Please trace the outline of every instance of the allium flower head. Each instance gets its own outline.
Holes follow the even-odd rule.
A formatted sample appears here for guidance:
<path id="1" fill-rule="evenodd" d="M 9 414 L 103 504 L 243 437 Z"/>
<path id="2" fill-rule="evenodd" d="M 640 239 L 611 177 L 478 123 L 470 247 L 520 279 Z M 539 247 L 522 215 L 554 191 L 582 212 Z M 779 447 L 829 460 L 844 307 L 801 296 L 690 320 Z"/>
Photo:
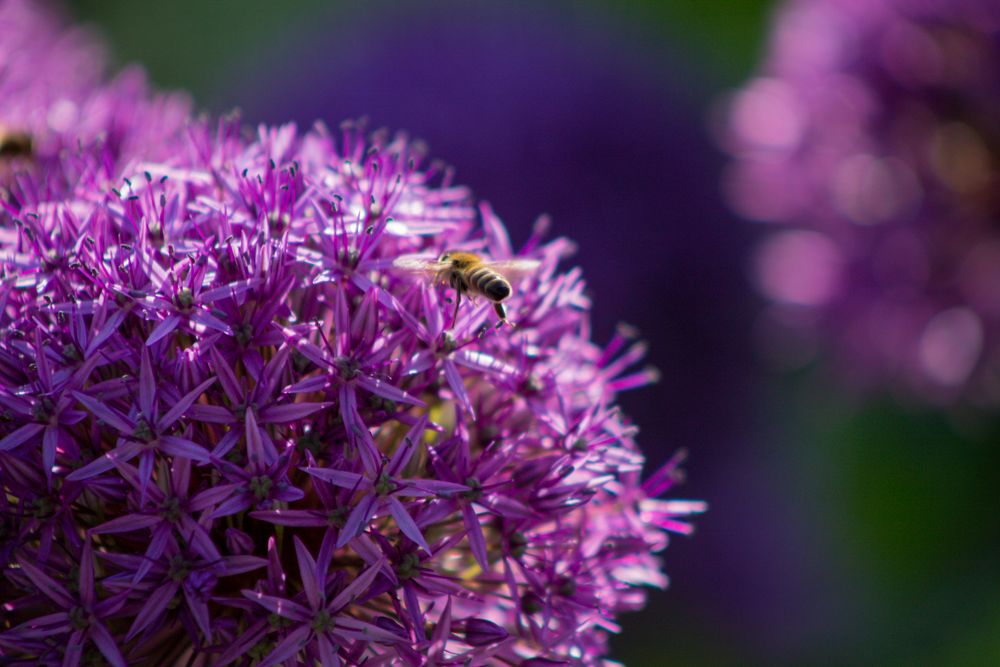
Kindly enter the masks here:
<path id="1" fill-rule="evenodd" d="M 656 553 L 667 545 L 667 531 L 690 532 L 679 518 L 702 509 L 702 503 L 656 499 L 676 483 L 679 457 L 641 483 L 643 460 L 631 426 L 614 405 L 616 393 L 651 381 L 651 370 L 632 370 L 644 351 L 622 333 L 603 348 L 591 342 L 582 271 L 557 268 L 573 249 L 566 239 L 542 242 L 543 223 L 517 255 L 539 261 L 539 271 L 517 285 L 509 304 L 517 328 L 496 329 L 491 303 L 465 304 L 451 322 L 450 290 L 392 269 L 400 255 L 460 249 L 501 260 L 516 255 L 499 218 L 407 139 L 346 124 L 339 133 L 263 127 L 248 138 L 230 117 L 217 124 L 197 123 L 159 147 L 163 157 L 88 168 L 99 145 L 65 156 L 39 177 L 67 184 L 57 194 L 12 200 L 0 216 L 0 408 L 0 508 L 3 520 L 0 655 L 27 664 L 73 664 L 100 657 L 112 664 L 302 665 L 601 665 L 618 613 L 642 607 L 645 587 L 666 585 Z"/>
<path id="2" fill-rule="evenodd" d="M 876 382 L 905 387 L 931 399 L 951 399 L 963 394 L 982 403 L 1000 401 L 1000 293 L 997 174 L 1000 151 L 1000 8 L 990 0 L 793 0 L 779 13 L 761 73 L 733 98 L 728 143 L 736 158 L 727 185 L 735 208 L 749 218 L 783 225 L 758 248 L 754 274 L 762 292 L 773 302 L 768 333 L 792 326 L 803 339 L 834 337 L 836 350 L 858 375 Z"/>

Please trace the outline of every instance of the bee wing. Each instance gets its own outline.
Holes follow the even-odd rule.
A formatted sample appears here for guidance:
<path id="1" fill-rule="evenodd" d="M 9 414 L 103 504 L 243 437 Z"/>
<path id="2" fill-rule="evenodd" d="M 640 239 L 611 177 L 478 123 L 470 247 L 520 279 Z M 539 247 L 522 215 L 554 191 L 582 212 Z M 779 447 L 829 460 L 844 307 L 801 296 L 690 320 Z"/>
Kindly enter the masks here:
<path id="1" fill-rule="evenodd" d="M 536 272 L 540 266 L 541 262 L 535 259 L 517 258 L 512 259 L 487 262 L 483 264 L 490 269 L 502 275 L 510 281 L 515 282 Z"/>
<path id="2" fill-rule="evenodd" d="M 394 260 L 392 265 L 395 270 L 412 273 L 418 273 L 426 275 L 434 275 L 444 267 L 444 264 L 440 262 L 435 258 L 431 256 L 421 255 L 402 255 Z"/>

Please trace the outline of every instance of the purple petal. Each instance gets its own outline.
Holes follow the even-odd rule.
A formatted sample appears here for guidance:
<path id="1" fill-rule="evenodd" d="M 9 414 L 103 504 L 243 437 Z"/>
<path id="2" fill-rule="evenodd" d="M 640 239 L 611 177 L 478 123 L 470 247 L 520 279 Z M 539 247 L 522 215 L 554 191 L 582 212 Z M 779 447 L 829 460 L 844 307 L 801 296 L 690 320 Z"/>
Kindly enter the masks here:
<path id="1" fill-rule="evenodd" d="M 72 376 L 72 384 L 75 386 L 82 386 L 90 376 L 95 367 L 99 365 L 104 359 L 103 355 L 98 353 L 87 352 L 87 358 L 76 370 Z"/>
<path id="2" fill-rule="evenodd" d="M 293 384 L 285 388 L 282 392 L 287 394 L 304 393 L 324 390 L 330 383 L 330 378 L 324 374 L 319 376 L 314 376 Z"/>
<path id="3" fill-rule="evenodd" d="M 515 368 L 484 352 L 467 348 L 463 348 L 454 352 L 453 357 L 456 363 L 476 371 L 489 374 L 502 374 L 511 375 L 515 373 Z"/>
<path id="4" fill-rule="evenodd" d="M 337 650 L 323 634 L 317 634 L 316 640 L 320 661 L 320 667 L 341 667 L 342 663 L 337 654 Z"/>
<path id="5" fill-rule="evenodd" d="M 78 667 L 83 654 L 84 631 L 77 629 L 70 637 L 66 645 L 62 667 Z"/>
<path id="6" fill-rule="evenodd" d="M 39 568 L 26 560 L 19 557 L 18 562 L 25 573 L 35 586 L 45 595 L 51 599 L 64 609 L 69 610 L 74 606 L 75 602 L 68 592 L 54 580 L 47 575 Z"/>
<path id="7" fill-rule="evenodd" d="M 292 345 L 283 344 L 266 365 L 263 373 L 263 377 L 259 383 L 258 392 L 262 392 L 265 395 L 269 395 L 277 388 L 279 379 L 285 370 L 290 356 L 293 349 Z"/>
<path id="8" fill-rule="evenodd" d="M 400 481 L 404 484 L 400 489 L 396 491 L 396 495 L 407 497 L 448 496 L 470 490 L 468 486 L 462 484 L 440 480 L 418 479 L 405 479 Z"/>
<path id="9" fill-rule="evenodd" d="M 253 590 L 242 590 L 243 596 L 259 604 L 271 612 L 292 620 L 303 621 L 310 619 L 313 615 L 311 610 L 302 605 L 287 599 L 279 597 L 267 595 Z"/>
<path id="10" fill-rule="evenodd" d="M 205 639 L 210 641 L 212 637 L 211 622 L 207 604 L 199 597 L 199 593 L 189 590 L 186 586 L 183 589 L 188 608 L 202 632 Z"/>
<path id="11" fill-rule="evenodd" d="M 95 601 L 94 578 L 94 569 L 92 545 L 91 541 L 87 540 L 84 546 L 79 567 L 78 584 L 80 600 L 85 608 L 92 608 Z"/>
<path id="12" fill-rule="evenodd" d="M 239 295 L 244 293 L 259 282 L 258 278 L 251 280 L 247 280 L 237 281 L 202 292 L 198 296 L 198 301 L 203 304 L 212 302 L 221 299 Z"/>
<path id="13" fill-rule="evenodd" d="M 411 428 L 403 440 L 403 444 L 399 446 L 393 455 L 387 467 L 388 474 L 393 477 L 400 475 L 402 471 L 408 463 L 414 453 L 423 441 L 423 431 L 426 429 L 429 418 L 426 414 L 421 416 Z"/>
<path id="14" fill-rule="evenodd" d="M 415 586 L 411 582 L 407 582 L 404 586 L 404 601 L 412 621 L 413 629 L 417 636 L 418 640 L 422 642 L 426 640 L 424 615 L 421 609 Z"/>
<path id="15" fill-rule="evenodd" d="M 423 312 L 427 321 L 428 333 L 430 339 L 435 340 L 440 336 L 444 326 L 444 314 L 445 310 L 438 301 L 437 291 L 424 286 L 421 292 Z"/>
<path id="16" fill-rule="evenodd" d="M 469 645 L 479 647 L 499 642 L 507 638 L 509 634 L 504 628 L 490 621 L 480 618 L 469 618 L 462 625 L 464 628 L 465 640 Z"/>
<path id="17" fill-rule="evenodd" d="M 379 379 L 373 378 L 360 374 L 357 378 L 357 384 L 370 392 L 384 398 L 389 399 L 398 403 L 403 403 L 422 407 L 426 405 L 423 401 L 392 385 Z"/>
<path id="18" fill-rule="evenodd" d="M 140 485 L 140 505 L 145 505 L 148 486 L 152 476 L 152 472 L 155 459 L 155 451 L 146 448 L 140 455 L 140 460 L 138 468 L 138 477 Z"/>
<path id="19" fill-rule="evenodd" d="M 387 291 L 383 290 L 379 292 L 380 301 L 388 302 L 386 305 L 399 315 L 405 325 L 416 334 L 419 339 L 426 341 L 431 340 L 425 327 L 409 310 L 409 309 Z"/>
<path id="20" fill-rule="evenodd" d="M 455 365 L 449 358 L 442 361 L 447 382 L 467 413 L 469 419 L 475 420 L 475 413 L 468 395 L 466 391 L 465 386 L 460 374 Z"/>
<path id="21" fill-rule="evenodd" d="M 228 335 L 233 335 L 232 329 L 225 323 L 205 310 L 200 309 L 196 309 L 191 312 L 190 319 L 207 327 Z"/>
<path id="22" fill-rule="evenodd" d="M 144 417 L 151 423 L 155 420 L 154 410 L 155 406 L 156 380 L 153 371 L 148 349 L 147 347 L 143 347 L 141 353 L 141 363 L 139 379 L 139 405 Z"/>
<path id="23" fill-rule="evenodd" d="M 271 495 L 272 500 L 277 500 L 289 503 L 294 502 L 303 498 L 305 494 L 302 490 L 295 486 L 287 485 L 283 489 L 279 486 L 277 491 L 273 491 Z"/>
<path id="24" fill-rule="evenodd" d="M 385 629 L 373 624 L 347 616 L 337 617 L 337 627 L 334 632 L 341 635 L 367 643 L 374 641 L 387 644 L 395 644 L 406 640 L 390 630 Z"/>
<path id="25" fill-rule="evenodd" d="M 228 431 L 212 450 L 212 456 L 217 459 L 221 459 L 233 449 L 239 442 L 242 438 L 242 432 L 235 428 Z"/>
<path id="26" fill-rule="evenodd" d="M 280 594 L 284 594 L 285 590 L 286 576 L 282 567 L 275 538 L 273 535 L 268 538 L 267 548 L 268 558 L 268 568 L 267 572 L 270 589 Z"/>
<path id="27" fill-rule="evenodd" d="M 386 559 L 382 558 L 362 572 L 327 605 L 327 610 L 333 613 L 338 612 L 370 588 L 372 583 L 377 576 Z"/>
<path id="28" fill-rule="evenodd" d="M 31 423 L 23 426 L 9 434 L 0 441 L 0 451 L 6 451 L 14 448 L 29 440 L 46 428 L 43 424 Z"/>
<path id="29" fill-rule="evenodd" d="M 223 654 L 218 657 L 216 663 L 217 667 L 224 667 L 238 658 L 242 657 L 267 634 L 269 627 L 267 619 L 263 619 L 253 625 L 244 632 L 237 635 Z"/>
<path id="30" fill-rule="evenodd" d="M 206 560 L 213 561 L 220 560 L 221 556 L 206 527 L 196 522 L 190 516 L 181 516 L 182 533 L 189 543 L 193 551 L 201 556 Z"/>
<path id="31" fill-rule="evenodd" d="M 351 336 L 353 340 L 374 341 L 378 328 L 377 287 L 373 286 L 366 293 L 351 322 Z"/>
<path id="32" fill-rule="evenodd" d="M 150 528 L 163 520 L 160 516 L 131 514 L 112 519 L 92 529 L 91 532 L 95 534 L 107 534 L 128 532 Z"/>
<path id="33" fill-rule="evenodd" d="M 125 638 L 126 643 L 154 621 L 158 619 L 177 592 L 180 584 L 175 581 L 168 581 L 167 583 L 157 588 L 146 600 L 132 624 Z"/>
<path id="34" fill-rule="evenodd" d="M 305 645 L 311 630 L 308 626 L 302 625 L 287 636 L 269 653 L 267 657 L 258 667 L 272 667 L 298 654 Z"/>
<path id="35" fill-rule="evenodd" d="M 486 544 L 482 529 L 481 524 L 475 511 L 472 507 L 471 503 L 461 502 L 464 521 L 467 531 L 467 535 L 471 549 L 476 560 L 484 573 L 488 572 L 490 568 L 488 558 Z"/>
<path id="36" fill-rule="evenodd" d="M 146 341 L 146 346 L 151 346 L 174 331 L 181 322 L 181 318 L 177 315 L 170 315 L 156 326 L 149 336 Z"/>
<path id="37" fill-rule="evenodd" d="M 512 253 L 511 243 L 505 227 L 493 211 L 491 206 L 484 201 L 479 207 L 487 248 L 494 259 L 505 259 L 510 257 Z"/>
<path id="38" fill-rule="evenodd" d="M 247 409 L 245 416 L 245 432 L 247 443 L 247 455 L 251 464 L 258 463 L 268 466 L 272 464 L 276 457 L 271 455 L 271 452 L 266 449 L 255 417 L 253 409 Z"/>
<path id="39" fill-rule="evenodd" d="M 411 357 L 405 366 L 405 375 L 417 375 L 429 369 L 434 366 L 437 360 L 434 352 L 427 350 L 421 350 Z"/>
<path id="40" fill-rule="evenodd" d="M 316 562 L 298 536 L 294 536 L 293 541 L 298 560 L 299 569 L 302 581 L 302 586 L 305 592 L 310 605 L 314 609 L 319 609 L 321 591 L 316 576 Z"/>
<path id="41" fill-rule="evenodd" d="M 183 458 L 173 461 L 171 468 L 171 486 L 176 496 L 186 496 L 190 480 L 191 466 L 190 460 Z"/>
<path id="42" fill-rule="evenodd" d="M 336 550 L 335 541 L 336 531 L 326 530 L 317 556 L 317 570 L 322 576 L 329 571 L 330 565 Z"/>
<path id="43" fill-rule="evenodd" d="M 43 459 L 43 465 L 46 476 L 51 482 L 51 476 L 55 462 L 57 450 L 59 427 L 56 425 L 50 425 L 45 428 L 43 439 L 43 447 L 42 451 Z"/>
<path id="44" fill-rule="evenodd" d="M 203 382 L 190 392 L 183 397 L 162 417 L 158 423 L 159 429 L 165 429 L 171 425 L 190 408 L 193 403 L 217 380 L 213 377 Z"/>
<path id="45" fill-rule="evenodd" d="M 480 500 L 480 504 L 490 509 L 500 516 L 507 516 L 516 519 L 526 519 L 530 517 L 534 514 L 533 510 L 515 499 L 498 494 Z"/>
<path id="46" fill-rule="evenodd" d="M 66 480 L 75 481 L 82 481 L 103 473 L 116 466 L 116 462 L 128 462 L 142 451 L 143 445 L 137 442 L 122 442 L 117 447 L 67 476 Z"/>
<path id="47" fill-rule="evenodd" d="M 304 402 L 279 405 L 273 405 L 268 407 L 261 411 L 260 418 L 260 423 L 286 423 L 296 421 L 313 413 L 319 410 L 329 407 L 333 403 L 314 403 Z"/>
<path id="48" fill-rule="evenodd" d="M 350 540 L 362 532 L 367 526 L 373 513 L 377 501 L 374 495 L 368 494 L 352 510 L 344 526 L 339 535 L 337 543 L 337 549 L 343 546 Z"/>
<path id="49" fill-rule="evenodd" d="M 265 567 L 269 564 L 266 559 L 254 556 L 246 555 L 235 555 L 233 556 L 227 556 L 222 559 L 222 563 L 225 569 L 225 576 L 236 575 L 241 574 Z"/>
<path id="50" fill-rule="evenodd" d="M 403 533 L 413 541 L 422 547 L 426 552 L 430 554 L 431 550 L 417 525 L 402 503 L 394 496 L 389 496 L 390 511 Z"/>
<path id="51" fill-rule="evenodd" d="M 161 436 L 158 441 L 158 448 L 162 451 L 172 456 L 185 458 L 204 463 L 210 460 L 209 452 L 199 445 L 189 440 L 174 436 Z"/>
<path id="52" fill-rule="evenodd" d="M 359 474 L 341 470 L 313 467 L 305 467 L 301 469 L 311 475 L 328 482 L 336 486 L 352 490 L 360 488 L 366 489 L 371 487 L 371 483 L 365 478 Z"/>
<path id="53" fill-rule="evenodd" d="M 99 332 L 89 343 L 86 350 L 86 356 L 91 357 L 102 344 L 108 338 L 119 328 L 127 315 L 126 311 L 119 309 L 114 312 L 111 316 L 104 324 Z"/>
<path id="54" fill-rule="evenodd" d="M 195 512 L 203 510 L 222 502 L 232 493 L 238 488 L 236 484 L 226 484 L 209 488 L 199 493 L 191 499 L 189 506 L 191 511 Z"/>
<path id="55" fill-rule="evenodd" d="M 324 527 L 328 526 L 328 520 L 317 512 L 312 510 L 275 509 L 249 512 L 249 517 L 278 525 L 282 525 L 294 527 Z"/>
<path id="56" fill-rule="evenodd" d="M 322 349 L 307 341 L 299 339 L 294 341 L 296 350 L 314 364 L 321 368 L 331 367 L 331 361 L 327 356 Z"/>
<path id="57" fill-rule="evenodd" d="M 145 558 L 141 559 L 140 565 L 136 569 L 135 573 L 132 580 L 133 585 L 138 584 L 148 573 L 156 561 L 165 550 L 168 544 L 172 539 L 172 528 L 170 524 L 166 522 L 162 522 L 155 527 L 145 553 Z"/>
<path id="58" fill-rule="evenodd" d="M 235 421 L 235 416 L 228 409 L 222 406 L 197 404 L 190 406 L 188 417 L 196 421 L 214 423 L 227 424 Z"/>
<path id="59" fill-rule="evenodd" d="M 376 473 L 381 455 L 367 427 L 362 420 L 357 409 L 357 398 L 354 386 L 348 382 L 341 386 L 339 394 L 341 415 L 351 443 L 358 448 L 362 463 L 367 473 L 372 477 Z"/>
<path id="60" fill-rule="evenodd" d="M 451 633 L 452 617 L 452 597 L 448 596 L 447 602 L 444 610 L 436 625 L 431 638 L 431 645 L 429 652 L 435 655 L 440 655 L 444 652 L 448 638 Z"/>
<path id="61" fill-rule="evenodd" d="M 96 399 L 80 392 L 74 391 L 71 393 L 92 413 L 105 423 L 115 428 L 121 433 L 125 435 L 131 435 L 135 427 L 114 411 L 104 405 Z"/>
<path id="62" fill-rule="evenodd" d="M 33 409 L 31 403 L 19 397 L 7 395 L 0 391 L 0 406 L 5 406 L 11 411 L 26 417 L 31 417 L 33 413 Z"/>
<path id="63" fill-rule="evenodd" d="M 217 507 L 214 511 L 209 514 L 209 518 L 214 520 L 223 517 L 241 512 L 253 505 L 252 497 L 246 493 L 238 493 L 227 500 Z"/>
<path id="64" fill-rule="evenodd" d="M 224 390 L 232 405 L 238 405 L 244 401 L 243 392 L 230 366 L 214 345 L 208 349 L 212 360 L 213 367 Z"/>
<path id="65" fill-rule="evenodd" d="M 252 537 L 242 530 L 235 528 L 227 528 L 225 531 L 225 542 L 227 550 L 231 553 L 236 554 L 250 554 L 254 549 L 254 542 Z"/>
<path id="66" fill-rule="evenodd" d="M 64 612 L 58 612 L 33 618 L 17 626 L 10 632 L 11 636 L 19 638 L 42 638 L 50 636 L 57 633 L 64 632 L 70 627 L 68 622 L 69 618 L 68 613 Z M 4 636 L 0 633 L 0 640 Z"/>

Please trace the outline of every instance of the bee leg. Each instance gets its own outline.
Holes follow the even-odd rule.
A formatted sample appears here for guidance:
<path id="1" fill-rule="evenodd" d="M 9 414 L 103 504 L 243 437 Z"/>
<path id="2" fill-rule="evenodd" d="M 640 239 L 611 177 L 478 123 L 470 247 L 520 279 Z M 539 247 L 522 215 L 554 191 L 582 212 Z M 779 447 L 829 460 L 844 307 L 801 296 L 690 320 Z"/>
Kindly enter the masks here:
<path id="1" fill-rule="evenodd" d="M 499 319 L 496 325 L 498 329 L 505 323 L 507 323 L 513 326 L 513 323 L 509 322 L 507 319 L 506 311 L 502 303 L 498 302 L 494 302 L 493 304 L 495 312 Z"/>
<path id="2" fill-rule="evenodd" d="M 458 312 L 461 301 L 462 292 L 461 288 L 457 288 L 456 290 L 455 307 L 451 324 L 450 328 L 454 328 L 457 323 Z"/>

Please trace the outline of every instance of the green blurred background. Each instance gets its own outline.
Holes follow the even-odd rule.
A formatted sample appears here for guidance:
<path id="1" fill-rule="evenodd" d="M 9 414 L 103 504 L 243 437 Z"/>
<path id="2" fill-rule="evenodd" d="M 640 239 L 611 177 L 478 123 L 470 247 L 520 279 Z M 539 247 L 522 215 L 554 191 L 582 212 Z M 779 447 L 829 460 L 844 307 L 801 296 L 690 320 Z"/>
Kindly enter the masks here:
<path id="1" fill-rule="evenodd" d="M 645 240 L 679 244 L 676 252 L 703 264 L 718 290 L 694 297 L 670 296 L 671 321 L 644 325 L 666 386 L 622 399 L 627 411 L 639 417 L 652 462 L 662 461 L 679 445 L 692 450 L 685 494 L 707 499 L 711 506 L 693 539 L 676 539 L 665 555 L 672 588 L 652 594 L 649 610 L 624 618 L 624 633 L 614 641 L 614 658 L 634 667 L 669 665 L 1000 665 L 1000 578 L 996 577 L 1000 527 L 1000 421 L 977 415 L 942 415 L 901 404 L 891 397 L 857 398 L 814 368 L 792 376 L 768 372 L 757 361 L 750 341 L 757 304 L 745 282 L 745 255 L 755 235 L 752 226 L 722 213 L 717 182 L 725 162 L 710 141 L 710 119 L 718 101 L 752 72 L 764 42 L 772 3 L 759 0 L 621 0 L 615 3 L 554 3 L 551 12 L 567 25 L 594 25 L 629 47 L 687 112 L 663 120 L 663 130 L 698 137 L 677 159 L 699 165 L 707 215 L 718 223 L 708 238 L 695 232 Z M 70 4 L 76 17 L 99 28 L 111 42 L 117 64 L 144 64 L 157 86 L 190 90 L 199 107 L 218 113 L 268 95 L 275 77 L 295 77 L 295 61 L 282 62 L 282 53 L 314 40 L 335 44 L 353 31 L 372 31 L 392 3 L 343 3 L 309 0 L 288 3 L 179 0 L 141 5 L 123 0 L 85 0 Z M 659 305 L 646 299 L 624 304 L 622 312 L 595 312 L 600 323 L 613 317 L 637 322 Z M 670 225 L 700 225 L 696 212 Z M 516 45 L 518 34 L 499 34 L 497 43 Z M 696 404 L 670 393 L 672 389 L 700 396 Z M 666 414 L 663 423 L 651 423 L 648 414 Z M 583 263 L 589 274 L 601 277 L 600 268 Z M 532 4 L 504 3 L 530 13 Z M 595 300 L 609 311 L 615 299 Z M 656 206 L 669 214 L 670 197 Z"/>

